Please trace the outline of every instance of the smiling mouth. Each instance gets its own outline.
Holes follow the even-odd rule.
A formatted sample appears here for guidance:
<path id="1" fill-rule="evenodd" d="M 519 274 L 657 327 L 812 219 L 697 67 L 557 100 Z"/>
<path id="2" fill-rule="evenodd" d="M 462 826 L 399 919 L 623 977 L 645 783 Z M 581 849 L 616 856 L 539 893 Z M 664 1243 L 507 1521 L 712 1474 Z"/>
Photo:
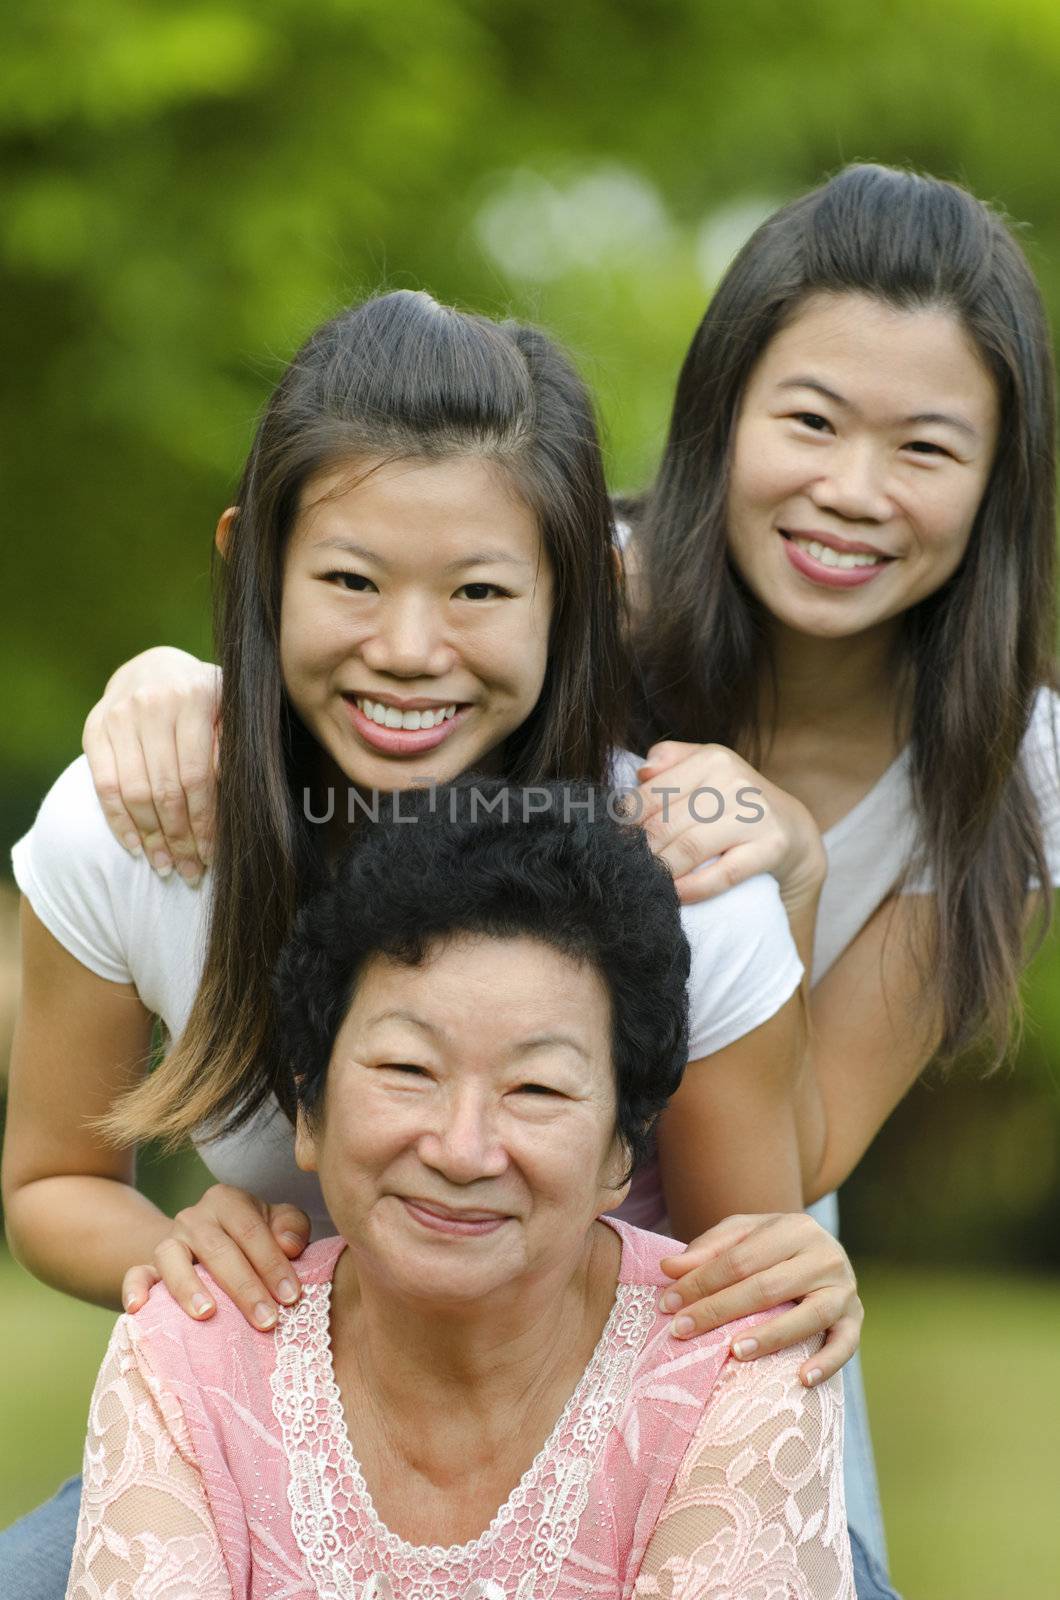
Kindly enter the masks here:
<path id="1" fill-rule="evenodd" d="M 823 565 L 839 570 L 851 570 L 878 567 L 893 559 L 879 552 L 864 549 L 848 550 L 838 549 L 811 536 L 799 535 L 780 529 L 782 537 Z"/>
<path id="2" fill-rule="evenodd" d="M 433 1232 L 464 1237 L 472 1237 L 491 1233 L 497 1230 L 510 1219 L 507 1215 L 493 1212 L 469 1211 L 454 1212 L 429 1202 L 424 1202 L 406 1197 L 399 1197 L 403 1206 L 417 1223 Z"/>
<path id="3" fill-rule="evenodd" d="M 365 717 L 380 727 L 411 732 L 433 728 L 453 719 L 462 704 L 452 703 L 406 710 L 361 696 L 351 696 L 353 702 Z"/>

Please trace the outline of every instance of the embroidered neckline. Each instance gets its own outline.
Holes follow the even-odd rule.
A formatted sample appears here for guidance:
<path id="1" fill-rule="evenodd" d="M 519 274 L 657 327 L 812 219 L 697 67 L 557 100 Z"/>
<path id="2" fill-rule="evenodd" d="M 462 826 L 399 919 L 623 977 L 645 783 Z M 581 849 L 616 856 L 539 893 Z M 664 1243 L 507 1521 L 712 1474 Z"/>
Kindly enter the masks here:
<path id="1" fill-rule="evenodd" d="M 379 1579 L 381 1563 L 404 1582 L 402 1596 L 413 1581 L 424 1600 L 442 1600 L 457 1593 L 448 1584 L 469 1582 L 474 1571 L 488 1556 L 508 1567 L 521 1546 L 524 1565 L 535 1570 L 534 1596 L 551 1594 L 589 1498 L 591 1476 L 630 1391 L 635 1365 L 656 1318 L 657 1291 L 651 1286 L 619 1283 L 612 1308 L 592 1355 L 542 1448 L 480 1535 L 464 1544 L 417 1546 L 389 1529 L 378 1514 L 348 1433 L 332 1361 L 329 1332 L 331 1283 L 308 1284 L 298 1305 L 280 1312 L 270 1387 L 290 1469 L 288 1492 L 295 1538 L 323 1600 L 358 1593 L 352 1586 Z"/>

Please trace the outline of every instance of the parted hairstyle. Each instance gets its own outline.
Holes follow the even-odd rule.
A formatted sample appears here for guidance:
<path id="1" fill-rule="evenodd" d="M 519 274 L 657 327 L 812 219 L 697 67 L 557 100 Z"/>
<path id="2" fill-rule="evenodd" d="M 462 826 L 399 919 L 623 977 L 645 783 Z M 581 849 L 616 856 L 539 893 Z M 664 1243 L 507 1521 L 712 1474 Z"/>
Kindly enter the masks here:
<path id="1" fill-rule="evenodd" d="M 936 309 L 951 313 L 967 332 L 998 389 L 1001 428 L 996 454 L 964 559 L 951 580 L 905 612 L 896 668 L 908 720 L 914 797 L 935 887 L 931 948 L 921 951 L 923 972 L 941 1013 L 943 1055 L 966 1045 L 986 1023 L 999 1054 L 1018 1003 L 1029 884 L 1049 882 L 1039 816 L 1020 753 L 1038 687 L 1054 681 L 1056 572 L 1054 393 L 1052 346 L 1041 296 L 1030 267 L 1001 215 L 956 184 L 865 163 L 846 168 L 822 186 L 777 211 L 753 235 L 725 274 L 696 333 L 679 378 L 665 454 L 656 480 L 642 497 L 622 508 L 632 524 L 639 586 L 633 635 L 639 680 L 636 736 L 642 749 L 660 737 L 719 741 L 755 758 L 770 740 L 758 697 L 773 675 L 767 614 L 742 581 L 728 554 L 727 511 L 733 435 L 747 383 L 767 346 L 812 295 L 857 292 L 903 310 Z"/>
<path id="2" fill-rule="evenodd" d="M 299 906 L 327 876 L 320 829 L 307 820 L 302 795 L 319 782 L 320 750 L 288 702 L 280 671 L 279 634 L 284 554 L 307 484 L 344 463 L 478 459 L 496 467 L 535 514 L 555 582 L 546 676 L 537 705 L 500 751 L 500 770 L 515 783 L 564 778 L 600 783 L 607 775 L 609 752 L 623 738 L 628 690 L 620 582 L 614 558 L 614 532 L 593 408 L 586 387 L 559 348 L 539 329 L 444 308 L 425 293 L 397 290 L 346 310 L 316 330 L 291 361 L 265 409 L 246 462 L 216 594 L 215 636 L 223 674 L 217 832 L 210 925 L 203 977 L 184 1033 L 160 1066 L 120 1102 L 101 1125 L 121 1143 L 153 1136 L 169 1141 L 239 1127 L 275 1093 L 290 1111 L 289 1085 L 268 1051 L 275 1021 L 269 976 Z"/>
<path id="3" fill-rule="evenodd" d="M 687 986 L 690 958 L 673 881 L 640 827 L 620 817 L 609 791 L 565 782 L 520 789 L 497 779 L 475 779 L 401 796 L 400 816 L 365 825 L 342 858 L 332 880 L 302 908 L 278 964 L 275 985 L 280 1051 L 292 1084 L 290 1096 L 311 1122 L 320 1117 L 332 1048 L 367 965 L 377 956 L 417 966 L 445 943 L 466 936 L 536 939 L 597 972 L 610 997 L 612 1054 L 617 1100 L 617 1133 L 633 1166 L 645 1155 L 652 1125 L 681 1081 L 687 1058 Z"/>

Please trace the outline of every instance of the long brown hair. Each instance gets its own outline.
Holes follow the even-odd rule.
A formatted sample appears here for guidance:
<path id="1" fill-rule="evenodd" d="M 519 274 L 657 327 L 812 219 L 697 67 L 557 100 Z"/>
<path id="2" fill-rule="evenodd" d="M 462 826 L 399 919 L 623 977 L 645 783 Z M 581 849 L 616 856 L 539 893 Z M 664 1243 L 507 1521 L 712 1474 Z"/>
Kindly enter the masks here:
<path id="1" fill-rule="evenodd" d="M 319 749 L 291 707 L 282 684 L 278 647 L 284 553 L 306 483 L 339 462 L 361 458 L 438 460 L 471 455 L 497 464 L 535 513 L 553 573 L 555 594 L 545 681 L 534 711 L 504 744 L 501 768 L 511 782 L 530 784 L 564 777 L 595 783 L 606 779 L 610 751 L 622 734 L 627 701 L 623 621 L 611 515 L 591 400 L 570 363 L 541 331 L 442 308 L 426 294 L 400 290 L 345 311 L 314 332 L 287 368 L 263 415 L 245 468 L 217 597 L 215 629 L 223 675 L 217 845 L 209 936 L 204 971 L 188 1024 L 168 1057 L 108 1117 L 103 1125 L 121 1141 L 233 1130 L 275 1096 L 289 1113 L 289 1078 L 269 1056 L 275 1029 L 270 974 L 299 907 L 327 873 L 318 829 L 309 824 L 299 799 L 315 779 Z"/>
<path id="2" fill-rule="evenodd" d="M 680 375 L 664 459 L 652 488 L 624 511 L 633 524 L 638 591 L 635 643 L 639 674 L 637 730 L 642 748 L 657 738 L 710 739 L 755 753 L 769 732 L 759 725 L 758 693 L 768 656 L 768 617 L 738 576 L 728 554 L 727 504 L 733 431 L 748 380 L 768 344 L 812 294 L 857 292 L 903 309 L 942 308 L 960 319 L 997 384 L 1002 422 L 997 451 L 964 561 L 951 581 L 905 613 L 901 645 L 910 691 L 912 781 L 922 832 L 935 883 L 934 939 L 922 962 L 943 1018 L 942 1052 L 951 1055 L 986 1025 L 1000 1049 L 1017 1005 L 1029 883 L 1049 883 L 1039 815 L 1019 753 L 1038 687 L 1052 681 L 1055 632 L 1055 458 L 1053 369 L 1048 325 L 1034 275 L 1000 215 L 955 184 L 874 165 L 856 165 L 771 216 L 745 245 L 721 283 L 695 335 Z"/>

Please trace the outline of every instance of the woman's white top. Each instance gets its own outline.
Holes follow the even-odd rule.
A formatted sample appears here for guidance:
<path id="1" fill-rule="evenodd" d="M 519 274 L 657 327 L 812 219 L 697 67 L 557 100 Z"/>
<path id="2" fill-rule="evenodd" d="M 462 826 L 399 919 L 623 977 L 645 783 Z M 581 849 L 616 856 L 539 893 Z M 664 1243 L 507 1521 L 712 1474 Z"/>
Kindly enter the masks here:
<path id="1" fill-rule="evenodd" d="M 44 799 L 34 825 L 12 852 L 15 880 L 40 920 L 66 949 L 96 975 L 116 983 L 133 985 L 145 1006 L 161 1020 L 171 1040 L 180 1035 L 190 1014 L 205 960 L 212 878 L 209 872 L 198 888 L 190 888 L 176 873 L 162 881 L 143 857 L 133 858 L 111 835 L 94 789 L 87 761 L 83 756 L 66 769 Z M 803 975 L 774 878 L 763 874 L 712 900 L 682 909 L 682 921 L 693 953 L 690 981 L 690 1060 L 709 1057 L 769 1020 L 791 996 Z M 312 1217 L 316 1234 L 330 1230 L 316 1176 L 300 1173 L 294 1162 L 291 1126 L 273 1102 L 234 1135 L 198 1144 L 200 1155 L 217 1180 L 246 1189 L 268 1201 L 292 1201 Z M 620 788 L 635 785 L 636 758 L 622 751 L 614 760 L 614 781 Z"/>
<path id="2" fill-rule="evenodd" d="M 908 894 L 933 893 L 932 874 L 926 864 L 916 862 L 919 836 L 910 775 L 910 754 L 907 746 L 863 799 L 822 837 L 828 860 L 828 872 L 819 903 L 811 983 L 817 984 L 878 908 L 893 893 L 908 865 L 912 869 L 899 891 Z M 1051 882 L 1060 887 L 1060 696 L 1044 688 L 1039 691 L 1022 749 L 1022 758 L 1039 810 Z"/>

